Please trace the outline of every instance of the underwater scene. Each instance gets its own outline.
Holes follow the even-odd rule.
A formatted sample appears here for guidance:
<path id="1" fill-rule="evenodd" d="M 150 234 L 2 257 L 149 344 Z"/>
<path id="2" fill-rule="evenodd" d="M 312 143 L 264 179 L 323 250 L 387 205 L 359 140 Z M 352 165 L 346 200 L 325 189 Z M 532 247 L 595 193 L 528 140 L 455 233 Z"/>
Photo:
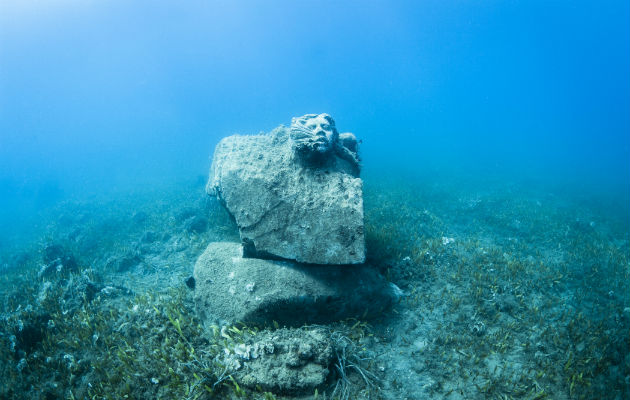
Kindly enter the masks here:
<path id="1" fill-rule="evenodd" d="M 148 1 L 0 1 L 0 399 L 385 399 L 630 399 L 630 2 L 460 1 Z"/>

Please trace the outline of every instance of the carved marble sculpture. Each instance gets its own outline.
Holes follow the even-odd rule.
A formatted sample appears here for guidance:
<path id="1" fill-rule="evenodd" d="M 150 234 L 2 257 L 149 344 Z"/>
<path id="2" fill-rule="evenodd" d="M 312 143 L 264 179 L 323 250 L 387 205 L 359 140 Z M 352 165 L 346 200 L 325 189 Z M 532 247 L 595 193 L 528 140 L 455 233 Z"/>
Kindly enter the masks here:
<path id="1" fill-rule="evenodd" d="M 344 133 L 340 135 L 337 130 L 334 121 L 330 115 L 325 114 L 308 114 L 300 117 L 296 117 L 292 119 L 290 131 L 290 135 L 295 152 L 308 162 L 316 163 L 320 163 L 330 158 L 331 153 L 336 153 L 336 155 L 352 163 L 357 169 L 359 168 L 358 147 L 358 143 L 356 137 L 351 133 Z"/>

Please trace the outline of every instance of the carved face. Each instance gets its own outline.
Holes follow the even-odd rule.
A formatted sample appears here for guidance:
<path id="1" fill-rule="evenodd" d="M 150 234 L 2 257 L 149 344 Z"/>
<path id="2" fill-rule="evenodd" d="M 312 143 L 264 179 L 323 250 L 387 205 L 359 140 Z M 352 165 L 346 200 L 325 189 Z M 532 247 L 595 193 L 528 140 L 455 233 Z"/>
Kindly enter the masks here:
<path id="1" fill-rule="evenodd" d="M 308 152 L 325 153 L 333 150 L 334 145 L 338 138 L 338 133 L 335 126 L 335 122 L 329 114 L 308 114 L 301 117 L 293 118 L 291 126 L 291 138 L 293 139 L 296 149 L 301 152 Z"/>

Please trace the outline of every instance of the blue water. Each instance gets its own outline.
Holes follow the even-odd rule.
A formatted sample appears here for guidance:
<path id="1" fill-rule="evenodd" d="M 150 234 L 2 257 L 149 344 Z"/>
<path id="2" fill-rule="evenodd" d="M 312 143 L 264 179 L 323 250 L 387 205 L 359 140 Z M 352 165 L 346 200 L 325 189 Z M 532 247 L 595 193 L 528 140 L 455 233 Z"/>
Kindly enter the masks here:
<path id="1" fill-rule="evenodd" d="M 290 117 L 311 112 L 329 112 L 341 130 L 354 132 L 362 139 L 365 164 L 396 164 L 408 169 L 507 171 L 512 175 L 612 184 L 615 189 L 627 188 L 630 178 L 630 7 L 627 2 L 454 2 L 273 2 L 185 2 L 114 1 L 37 3 L 8 0 L 0 3 L 0 176 L 2 199 L 52 193 L 61 197 L 75 191 L 102 191 L 114 186 L 131 186 L 205 173 L 213 147 L 221 137 L 237 132 L 256 133 L 290 121 Z"/>
<path id="2" fill-rule="evenodd" d="M 220 372 L 178 357 L 184 341 L 199 354 L 206 350 L 184 280 L 209 242 L 239 239 L 235 225 L 218 203 L 212 203 L 203 192 L 214 147 L 225 135 L 266 132 L 306 113 L 330 113 L 340 132 L 353 132 L 360 139 L 368 261 L 405 296 L 379 323 L 347 322 L 356 359 L 369 360 L 366 370 L 378 377 L 382 398 L 624 398 L 630 391 L 628 340 L 630 313 L 630 2 L 626 1 L 257 1 L 60 0 L 53 2 L 0 0 L 0 298 L 0 398 L 106 398 L 134 391 L 130 398 L 183 398 L 201 387 L 198 375 L 217 385 L 217 397 L 240 394 Z M 331 375 L 321 393 L 334 398 L 340 377 L 331 365 Z M 59 260 L 73 260 L 74 271 L 42 270 Z M 375 387 L 355 373 L 355 396 Z"/>

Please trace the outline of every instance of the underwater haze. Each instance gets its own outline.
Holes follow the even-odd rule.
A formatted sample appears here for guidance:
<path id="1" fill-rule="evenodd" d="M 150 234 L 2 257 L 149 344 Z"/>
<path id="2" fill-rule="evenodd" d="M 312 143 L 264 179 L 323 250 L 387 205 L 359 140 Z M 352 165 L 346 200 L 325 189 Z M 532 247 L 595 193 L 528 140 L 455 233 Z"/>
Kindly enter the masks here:
<path id="1" fill-rule="evenodd" d="M 526 399 L 629 398 L 630 387 L 630 1 L 246 1 L 0 0 L 0 315 L 0 398 L 232 398 L 423 399 L 515 398 Z M 306 113 L 330 113 L 340 133 L 353 132 L 359 140 L 368 267 L 400 291 L 398 302 L 375 319 L 357 317 L 317 328 L 328 333 L 334 356 L 324 382 L 306 392 L 270 385 L 246 386 L 241 369 L 231 370 L 221 357 L 270 332 L 313 328 L 235 326 L 212 333 L 199 322 L 192 299 L 195 285 L 190 280 L 195 262 L 212 241 L 240 241 L 237 224 L 222 205 L 204 192 L 215 146 L 227 135 L 268 132 Z"/>
<path id="2" fill-rule="evenodd" d="M 77 191 L 97 192 L 206 173 L 213 147 L 226 134 L 265 132 L 297 115 L 324 111 L 335 117 L 340 130 L 354 132 L 363 142 L 363 158 L 367 167 L 396 165 L 409 170 L 504 172 L 508 175 L 607 184 L 626 193 L 630 175 L 630 59 L 629 6 L 627 2 L 433 2 L 261 2 L 193 1 L 187 3 L 64 0 L 49 2 L 7 0 L 0 5 L 0 179 L 4 201 L 15 196 L 66 196 Z"/>

